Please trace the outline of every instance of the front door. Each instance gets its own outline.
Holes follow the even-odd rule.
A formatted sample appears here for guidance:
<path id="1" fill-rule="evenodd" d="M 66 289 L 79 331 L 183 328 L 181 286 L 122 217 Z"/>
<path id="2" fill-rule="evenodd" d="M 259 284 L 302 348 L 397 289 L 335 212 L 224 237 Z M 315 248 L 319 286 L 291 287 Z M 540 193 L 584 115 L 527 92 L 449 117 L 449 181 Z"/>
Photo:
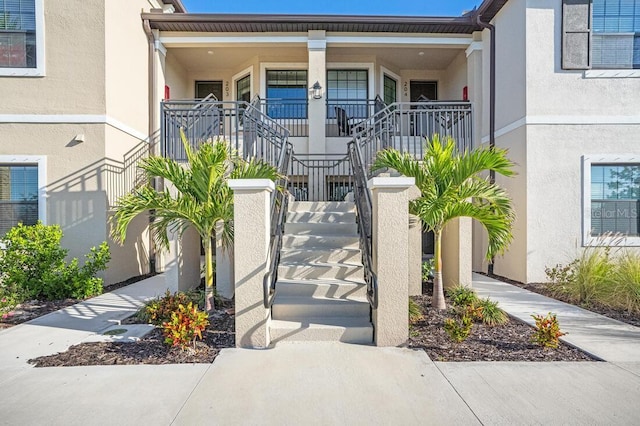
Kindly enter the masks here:
<path id="1" fill-rule="evenodd" d="M 417 102 L 425 97 L 430 100 L 437 100 L 437 81 L 419 81 L 411 80 L 410 83 L 410 102 Z"/>

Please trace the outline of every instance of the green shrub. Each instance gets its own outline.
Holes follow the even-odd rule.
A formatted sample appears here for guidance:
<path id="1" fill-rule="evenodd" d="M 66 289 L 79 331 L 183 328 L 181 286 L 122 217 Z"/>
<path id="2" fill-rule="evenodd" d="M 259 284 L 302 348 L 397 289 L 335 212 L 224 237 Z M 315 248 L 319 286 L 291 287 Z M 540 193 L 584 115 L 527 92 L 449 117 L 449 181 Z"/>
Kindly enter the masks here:
<path id="1" fill-rule="evenodd" d="M 105 241 L 97 248 L 92 248 L 83 266 L 79 266 L 78 260 L 74 258 L 68 265 L 65 261 L 68 250 L 61 248 L 62 231 L 58 225 L 44 225 L 39 222 L 35 225 L 27 226 L 20 224 L 8 231 L 2 239 L 6 250 L 0 250 L 0 286 L 6 294 L 11 294 L 19 301 L 30 299 L 54 300 L 64 298 L 84 298 L 102 293 L 102 279 L 94 277 L 97 272 L 105 269 L 110 259 L 108 246 Z"/>
<path id="2" fill-rule="evenodd" d="M 171 294 L 169 290 L 166 290 L 165 295 L 147 302 L 143 308 L 141 308 L 137 315 L 139 319 L 154 325 L 161 326 L 162 324 L 171 320 L 172 313 L 176 311 L 181 304 L 185 306 L 191 303 L 196 303 L 196 306 L 203 306 L 204 297 L 202 292 L 178 292 Z"/>
<path id="3" fill-rule="evenodd" d="M 535 343 L 543 347 L 556 348 L 558 347 L 560 337 L 566 334 L 560 330 L 559 323 L 555 314 L 549 312 L 546 316 L 538 315 L 531 315 L 535 322 L 535 329 L 531 339 Z"/>
<path id="4" fill-rule="evenodd" d="M 481 313 L 482 317 L 482 322 L 487 325 L 492 326 L 505 324 L 508 320 L 508 317 L 505 312 L 498 307 L 498 302 L 493 301 L 488 298 L 483 299 L 479 299 L 474 305 L 482 309 Z"/>
<path id="5" fill-rule="evenodd" d="M 461 319 L 449 318 L 445 319 L 444 324 L 444 328 L 447 333 L 451 339 L 455 342 L 459 343 L 467 339 L 470 334 L 473 325 L 473 321 L 470 317 L 466 315 L 462 315 Z"/>
<path id="6" fill-rule="evenodd" d="M 604 302 L 612 307 L 625 310 L 631 313 L 636 313 L 640 314 L 640 254 L 628 251 L 623 253 L 620 257 L 616 259 L 614 272 L 611 277 L 611 283 L 607 293 L 604 298 Z"/>
<path id="7" fill-rule="evenodd" d="M 422 310 L 418 303 L 416 303 L 413 299 L 409 298 L 409 324 L 413 324 L 423 319 L 423 315 Z"/>
<path id="8" fill-rule="evenodd" d="M 191 301 L 187 305 L 179 304 L 176 310 L 171 313 L 171 319 L 162 325 L 165 338 L 165 343 L 174 347 L 179 345 L 182 349 L 186 349 L 188 345 L 192 343 L 195 349 L 196 338 L 202 339 L 202 333 L 209 324 L 208 316 L 206 312 L 200 311 Z"/>
<path id="9" fill-rule="evenodd" d="M 451 300 L 452 305 L 456 307 L 464 307 L 472 305 L 478 300 L 477 296 L 473 289 L 469 287 L 459 285 L 446 291 Z"/>
<path id="10" fill-rule="evenodd" d="M 430 280 L 433 276 L 434 271 L 435 267 L 435 262 L 434 258 L 431 258 L 426 261 L 422 262 L 422 282 L 425 282 Z"/>

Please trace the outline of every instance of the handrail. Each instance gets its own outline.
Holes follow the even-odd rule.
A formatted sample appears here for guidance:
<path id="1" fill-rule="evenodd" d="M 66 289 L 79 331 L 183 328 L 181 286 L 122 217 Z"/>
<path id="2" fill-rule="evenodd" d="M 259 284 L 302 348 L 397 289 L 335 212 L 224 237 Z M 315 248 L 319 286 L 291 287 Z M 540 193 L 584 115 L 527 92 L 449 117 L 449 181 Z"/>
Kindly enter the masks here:
<path id="1" fill-rule="evenodd" d="M 360 246 L 362 253 L 362 260 L 364 268 L 365 281 L 367 286 L 367 298 L 373 310 L 378 308 L 378 282 L 376 273 L 374 272 L 372 254 L 373 254 L 372 227 L 372 200 L 367 185 L 367 173 L 364 165 L 360 148 L 355 140 L 348 143 L 348 149 L 354 175 L 355 179 L 354 190 L 354 197 L 357 213 L 357 221 L 360 238 Z"/>
<path id="2" fill-rule="evenodd" d="M 282 245 L 282 237 L 284 229 L 284 225 L 287 213 L 289 196 L 286 188 L 287 172 L 292 153 L 292 144 L 288 142 L 282 150 L 278 163 L 278 171 L 281 177 L 279 181 L 271 203 L 271 216 L 270 245 L 268 257 L 268 268 L 263 279 L 263 303 L 265 308 L 268 309 L 272 306 L 276 293 L 277 272 L 280 260 L 280 252 Z"/>
<path id="3" fill-rule="evenodd" d="M 473 145 L 473 112 L 471 103 L 464 101 L 428 101 L 426 102 L 399 102 L 390 104 L 383 108 L 377 104 L 375 113 L 369 117 L 354 124 L 352 136 L 358 143 L 362 151 L 365 170 L 370 167 L 377 152 L 383 149 L 391 147 L 403 152 L 407 152 L 421 160 L 424 154 L 424 144 L 425 138 L 430 138 L 436 133 L 443 137 L 451 136 L 455 139 L 460 150 L 470 149 Z"/>

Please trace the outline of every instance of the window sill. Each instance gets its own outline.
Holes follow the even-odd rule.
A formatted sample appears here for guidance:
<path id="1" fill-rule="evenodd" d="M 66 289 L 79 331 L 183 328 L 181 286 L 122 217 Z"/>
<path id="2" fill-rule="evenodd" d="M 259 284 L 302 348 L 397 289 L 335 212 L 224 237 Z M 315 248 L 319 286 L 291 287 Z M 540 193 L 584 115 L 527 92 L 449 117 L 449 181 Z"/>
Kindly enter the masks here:
<path id="1" fill-rule="evenodd" d="M 583 247 L 636 247 L 640 246 L 640 237 L 600 237 L 588 236 L 583 243 Z"/>
<path id="2" fill-rule="evenodd" d="M 584 71 L 584 78 L 640 78 L 640 69 L 593 69 Z"/>
<path id="3" fill-rule="evenodd" d="M 38 68 L 0 68 L 0 77 L 44 77 L 45 75 L 44 69 Z"/>

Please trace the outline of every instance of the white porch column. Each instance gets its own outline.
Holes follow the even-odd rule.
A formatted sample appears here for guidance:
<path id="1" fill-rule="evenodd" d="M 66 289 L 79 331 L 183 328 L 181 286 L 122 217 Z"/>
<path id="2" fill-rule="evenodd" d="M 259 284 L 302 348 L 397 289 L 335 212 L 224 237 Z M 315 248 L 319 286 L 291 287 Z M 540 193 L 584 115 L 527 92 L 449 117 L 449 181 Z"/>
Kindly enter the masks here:
<path id="1" fill-rule="evenodd" d="M 223 247 L 222 237 L 223 223 L 224 222 L 220 221 L 216 224 L 216 239 L 215 244 L 216 266 L 216 290 L 219 295 L 224 298 L 229 299 L 233 298 L 234 293 L 233 246 L 229 248 Z"/>
<path id="2" fill-rule="evenodd" d="M 443 285 L 445 289 L 460 285 L 467 287 L 471 287 L 472 283 L 472 219 L 467 217 L 462 217 L 451 220 L 446 226 L 443 233 L 442 246 L 443 278 Z"/>
<path id="3" fill-rule="evenodd" d="M 372 231 L 373 237 L 373 265 L 378 281 L 378 307 L 373 312 L 373 320 L 375 331 L 374 341 L 377 346 L 397 346 L 406 342 L 408 335 L 408 314 L 409 244 L 409 221 L 408 204 L 410 197 L 409 188 L 415 184 L 414 178 L 402 177 L 375 177 L 369 181 L 368 185 L 372 193 L 373 215 Z"/>
<path id="4" fill-rule="evenodd" d="M 317 81 L 322 87 L 322 99 L 314 99 L 311 92 L 308 93 L 309 104 L 308 109 L 309 137 L 308 138 L 309 148 L 308 153 L 326 153 L 326 95 L 327 91 L 326 72 L 326 35 L 324 30 L 311 30 L 308 34 L 308 84 L 310 88 Z"/>
<path id="5" fill-rule="evenodd" d="M 474 40 L 466 50 L 467 62 L 467 90 L 469 100 L 473 106 L 473 134 L 474 146 L 480 146 L 483 132 L 481 131 L 487 122 L 486 127 L 488 131 L 488 108 L 485 114 L 483 100 L 483 73 L 482 46 L 481 31 L 474 33 Z M 486 87 L 488 87 L 488 75 L 487 82 Z"/>
<path id="6" fill-rule="evenodd" d="M 270 343 L 269 329 L 270 311 L 263 306 L 263 281 L 267 266 L 267 259 L 270 240 L 270 195 L 276 187 L 271 180 L 263 179 L 231 179 L 228 184 L 234 192 L 234 255 L 235 309 L 236 346 L 246 348 L 266 348 Z"/>

